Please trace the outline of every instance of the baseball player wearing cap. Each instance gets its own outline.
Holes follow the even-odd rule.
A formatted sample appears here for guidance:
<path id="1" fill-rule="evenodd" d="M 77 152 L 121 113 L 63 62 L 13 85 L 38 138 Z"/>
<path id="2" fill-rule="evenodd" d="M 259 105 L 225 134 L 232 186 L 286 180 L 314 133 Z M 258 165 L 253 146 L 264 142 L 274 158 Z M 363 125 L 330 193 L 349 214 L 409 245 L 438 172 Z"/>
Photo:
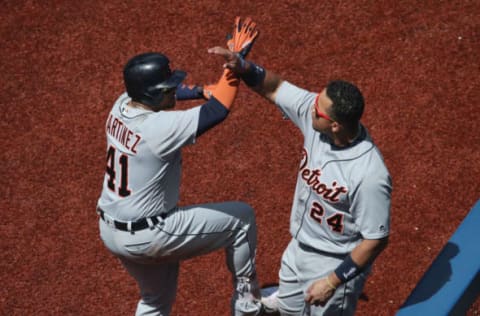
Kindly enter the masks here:
<path id="1" fill-rule="evenodd" d="M 229 69 L 224 71 L 209 100 L 204 104 L 184 111 L 174 110 L 176 90 L 180 99 L 197 98 L 199 90 L 181 84 L 187 73 L 170 69 L 169 59 L 161 53 L 143 53 L 130 59 L 124 69 L 124 83 L 127 91 L 116 100 L 106 122 L 105 129 L 107 138 L 106 165 L 103 187 L 97 206 L 100 234 L 105 245 L 120 261 L 139 286 L 141 298 L 137 306 L 136 315 L 169 315 L 176 295 L 179 266 L 181 261 L 225 247 L 228 268 L 232 274 L 234 289 L 231 305 L 232 315 L 258 315 L 261 308 L 255 264 L 256 240 L 256 224 L 253 210 L 248 204 L 234 201 L 178 207 L 182 163 L 181 148 L 194 143 L 197 138 L 226 118 L 236 95 L 240 81 Z M 227 42 L 232 51 L 246 55 L 258 33 L 254 22 L 247 18 L 243 23 L 237 18 L 232 39 Z"/>
<path id="2" fill-rule="evenodd" d="M 268 297 L 262 298 L 262 302 L 272 310 L 279 310 L 282 315 L 353 315 L 367 276 L 374 260 L 388 244 L 392 182 L 391 178 L 380 153 L 366 129 L 360 122 L 364 107 L 364 99 L 358 88 L 351 83 L 341 80 L 331 81 L 319 93 L 306 90 L 284 80 L 279 76 L 223 48 L 217 47 L 208 51 L 224 56 L 227 61 L 225 67 L 238 73 L 248 86 L 275 104 L 302 132 L 304 140 L 290 222 L 291 241 L 282 256 L 278 290 Z"/>

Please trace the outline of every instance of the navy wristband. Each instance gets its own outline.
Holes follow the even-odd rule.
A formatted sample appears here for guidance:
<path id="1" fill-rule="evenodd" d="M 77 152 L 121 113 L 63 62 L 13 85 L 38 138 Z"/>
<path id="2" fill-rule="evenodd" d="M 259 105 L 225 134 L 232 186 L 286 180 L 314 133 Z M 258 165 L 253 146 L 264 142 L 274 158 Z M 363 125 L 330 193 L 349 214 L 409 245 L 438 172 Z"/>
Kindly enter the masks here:
<path id="1" fill-rule="evenodd" d="M 184 84 L 180 84 L 176 89 L 176 99 L 179 100 L 183 100 L 198 99 L 203 98 L 203 88 L 199 86 L 189 86 Z"/>
<path id="2" fill-rule="evenodd" d="M 258 85 L 264 81 L 266 73 L 265 69 L 263 67 L 259 66 L 252 62 L 248 62 L 250 63 L 250 67 L 248 71 L 247 72 L 240 75 L 241 79 L 245 82 L 247 86 L 252 87 L 254 87 Z"/>
<path id="3" fill-rule="evenodd" d="M 343 283 L 347 282 L 355 277 L 361 272 L 361 268 L 355 263 L 351 257 L 351 255 L 348 255 L 340 265 L 335 269 L 335 273 L 337 276 L 341 281 Z"/>

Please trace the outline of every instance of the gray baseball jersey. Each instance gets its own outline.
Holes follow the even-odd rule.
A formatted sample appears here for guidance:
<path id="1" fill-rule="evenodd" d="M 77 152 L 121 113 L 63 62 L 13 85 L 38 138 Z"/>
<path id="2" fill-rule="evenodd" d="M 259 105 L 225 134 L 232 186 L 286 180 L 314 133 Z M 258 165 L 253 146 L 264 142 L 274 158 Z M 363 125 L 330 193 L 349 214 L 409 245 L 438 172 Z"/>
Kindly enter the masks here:
<path id="1" fill-rule="evenodd" d="M 283 82 L 277 91 L 275 103 L 280 109 L 303 133 L 304 141 L 301 163 L 299 167 L 297 181 L 290 222 L 290 232 L 298 241 L 316 249 L 330 253 L 343 254 L 349 253 L 364 239 L 379 239 L 389 234 L 391 183 L 391 178 L 381 155 L 364 126 L 361 126 L 361 132 L 354 146 L 340 148 L 330 143 L 327 137 L 312 128 L 311 108 L 317 94 L 297 87 L 288 82 Z"/>
<path id="2" fill-rule="evenodd" d="M 100 208 L 117 220 L 126 221 L 134 221 L 140 218 L 152 216 L 167 212 L 176 206 L 179 198 L 179 193 L 181 173 L 181 153 L 180 148 L 188 144 L 194 143 L 198 124 L 200 106 L 184 111 L 160 111 L 156 113 L 138 108 L 126 107 L 130 99 L 126 93 L 119 97 L 112 109 L 106 122 L 107 146 L 107 171 L 104 179 L 102 192 L 98 204 Z M 135 169 L 134 173 L 127 172 Z"/>

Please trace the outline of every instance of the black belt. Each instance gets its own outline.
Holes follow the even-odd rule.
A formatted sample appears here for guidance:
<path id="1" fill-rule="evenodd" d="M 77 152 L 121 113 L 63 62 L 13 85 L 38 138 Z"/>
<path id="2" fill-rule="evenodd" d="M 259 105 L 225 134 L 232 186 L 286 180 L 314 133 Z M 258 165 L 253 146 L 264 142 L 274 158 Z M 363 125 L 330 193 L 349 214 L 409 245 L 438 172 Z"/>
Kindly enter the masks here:
<path id="1" fill-rule="evenodd" d="M 147 218 L 143 218 L 136 221 L 132 221 L 130 224 L 130 229 L 127 227 L 129 227 L 129 223 L 127 222 L 123 222 L 115 220 L 110 220 L 113 224 L 116 229 L 123 231 L 130 232 L 142 230 L 155 225 L 159 223 L 160 221 L 158 217 L 162 218 L 163 220 L 166 216 L 166 214 L 159 214 L 161 215 Z M 103 221 L 107 222 L 107 220 L 105 220 L 105 212 L 97 207 L 97 211 Z M 149 224 L 148 219 L 151 220 L 151 225 Z"/>

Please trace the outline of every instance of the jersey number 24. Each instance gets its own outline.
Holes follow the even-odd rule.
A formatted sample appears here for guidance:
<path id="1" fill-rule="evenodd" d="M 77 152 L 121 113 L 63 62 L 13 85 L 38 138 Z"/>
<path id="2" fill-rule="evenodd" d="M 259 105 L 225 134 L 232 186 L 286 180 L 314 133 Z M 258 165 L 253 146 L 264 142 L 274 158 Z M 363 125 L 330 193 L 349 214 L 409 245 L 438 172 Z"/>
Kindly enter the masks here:
<path id="1" fill-rule="evenodd" d="M 326 221 L 327 225 L 329 226 L 331 230 L 337 233 L 343 233 L 344 224 L 343 223 L 343 215 L 339 213 L 337 213 L 327 218 Z M 314 220 L 320 224 L 323 222 L 325 214 L 325 210 L 322 205 L 318 202 L 314 201 L 316 202 L 313 202 L 312 207 L 310 211 L 310 217 Z"/>

